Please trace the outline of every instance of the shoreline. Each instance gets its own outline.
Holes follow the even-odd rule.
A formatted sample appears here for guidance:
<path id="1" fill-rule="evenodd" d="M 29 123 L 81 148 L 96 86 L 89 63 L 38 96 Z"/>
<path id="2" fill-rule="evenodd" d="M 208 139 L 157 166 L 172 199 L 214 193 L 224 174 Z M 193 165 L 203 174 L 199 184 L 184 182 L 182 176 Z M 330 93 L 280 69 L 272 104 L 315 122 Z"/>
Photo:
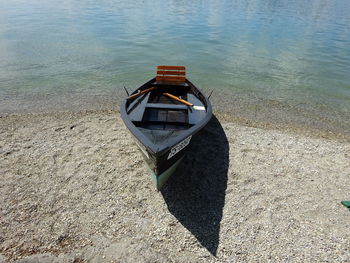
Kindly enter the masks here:
<path id="1" fill-rule="evenodd" d="M 345 109 L 341 110 L 326 108 L 324 105 L 302 104 L 295 102 L 285 102 L 264 97 L 258 97 L 253 94 L 233 94 L 229 91 L 221 91 L 217 90 L 211 98 L 211 102 L 213 106 L 213 113 L 225 120 L 245 126 L 291 132 L 314 137 L 334 139 L 344 141 L 350 141 L 350 109 Z M 18 94 L 11 99 L 9 96 L 0 101 L 0 116 L 4 116 L 30 114 L 83 113 L 83 112 L 118 111 L 121 100 L 125 97 L 124 91 L 120 89 L 105 91 L 96 91 L 96 94 L 83 93 L 59 94 L 36 94 L 28 93 Z M 208 94 L 209 91 L 203 90 L 204 94 Z"/>
<path id="2" fill-rule="evenodd" d="M 313 127 L 311 126 L 304 126 L 297 122 L 285 121 L 277 120 L 272 117 L 270 120 L 260 118 L 258 121 L 253 118 L 256 116 L 242 114 L 240 115 L 235 115 L 224 110 L 216 109 L 214 107 L 213 114 L 221 120 L 243 126 L 268 130 L 285 132 L 293 134 L 298 134 L 313 138 L 321 138 L 340 141 L 341 142 L 350 142 L 350 129 L 344 129 L 343 132 L 323 129 L 318 126 Z M 54 111 L 50 110 L 46 111 L 22 112 L 0 112 L 0 119 L 12 117 L 31 116 L 45 116 L 66 115 L 70 116 L 79 115 L 105 113 L 111 113 L 113 112 L 119 116 L 119 104 L 114 104 L 118 106 L 109 106 L 92 107 L 92 109 L 76 110 L 70 110 Z"/>

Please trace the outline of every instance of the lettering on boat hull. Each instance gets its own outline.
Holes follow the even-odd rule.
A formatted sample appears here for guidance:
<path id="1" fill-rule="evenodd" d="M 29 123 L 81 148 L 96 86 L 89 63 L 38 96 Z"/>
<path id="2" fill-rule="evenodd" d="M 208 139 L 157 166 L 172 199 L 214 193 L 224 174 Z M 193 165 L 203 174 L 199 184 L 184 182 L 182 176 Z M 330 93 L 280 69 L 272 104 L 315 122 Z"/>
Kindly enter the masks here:
<path id="1" fill-rule="evenodd" d="M 171 158 L 187 146 L 190 142 L 192 135 L 191 135 L 185 139 L 172 148 L 169 154 L 167 159 L 169 160 Z"/>

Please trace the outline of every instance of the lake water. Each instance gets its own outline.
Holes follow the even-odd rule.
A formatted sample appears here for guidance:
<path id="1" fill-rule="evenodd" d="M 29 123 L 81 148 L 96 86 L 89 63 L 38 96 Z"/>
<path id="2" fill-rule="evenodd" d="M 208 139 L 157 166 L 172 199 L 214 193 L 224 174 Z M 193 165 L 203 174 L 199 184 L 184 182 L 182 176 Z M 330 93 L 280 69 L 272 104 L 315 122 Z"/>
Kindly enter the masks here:
<path id="1" fill-rule="evenodd" d="M 281 121 L 287 119 L 301 126 L 307 123 L 311 125 L 330 126 L 338 125 L 342 130 L 350 128 L 350 0 L 307 0 L 285 1 L 260 0 L 240 1 L 201 1 L 149 0 L 139 1 L 103 0 L 99 1 L 83 0 L 79 1 L 69 0 L 0 0 L 0 112 L 40 111 L 100 108 L 107 108 L 117 104 L 123 94 L 123 84 L 131 91 L 154 75 L 156 64 L 186 65 L 189 79 L 208 93 L 213 89 L 213 103 L 216 108 L 241 117 L 270 119 L 271 114 Z M 265 109 L 276 109 L 273 114 Z"/>

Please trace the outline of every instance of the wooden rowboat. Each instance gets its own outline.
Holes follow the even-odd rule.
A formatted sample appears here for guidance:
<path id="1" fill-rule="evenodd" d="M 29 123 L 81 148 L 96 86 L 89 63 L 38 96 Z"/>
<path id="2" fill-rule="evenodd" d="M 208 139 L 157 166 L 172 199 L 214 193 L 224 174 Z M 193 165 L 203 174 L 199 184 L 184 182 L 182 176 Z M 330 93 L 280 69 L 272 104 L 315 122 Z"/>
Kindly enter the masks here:
<path id="1" fill-rule="evenodd" d="M 209 121 L 212 115 L 212 107 L 207 97 L 187 79 L 184 66 L 157 66 L 157 76 L 145 83 L 124 100 L 120 108 L 121 116 L 126 126 L 135 138 L 135 140 L 142 153 L 144 158 L 150 169 L 158 191 L 169 178 L 183 158 L 187 149 L 195 134 L 203 128 Z"/>

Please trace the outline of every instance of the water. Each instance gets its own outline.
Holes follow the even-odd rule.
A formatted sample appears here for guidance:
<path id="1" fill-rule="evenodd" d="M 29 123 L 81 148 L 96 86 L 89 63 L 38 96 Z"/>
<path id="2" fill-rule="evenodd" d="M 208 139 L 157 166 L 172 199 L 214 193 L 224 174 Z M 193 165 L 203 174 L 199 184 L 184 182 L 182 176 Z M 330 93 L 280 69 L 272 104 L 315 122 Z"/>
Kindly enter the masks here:
<path id="1" fill-rule="evenodd" d="M 103 108 L 116 102 L 122 95 L 123 84 L 132 89 L 153 76 L 156 64 L 187 65 L 188 77 L 207 93 L 214 88 L 214 105 L 232 113 L 243 105 L 280 105 L 298 110 L 286 110 L 287 114 L 301 117 L 312 112 L 318 114 L 319 123 L 328 121 L 334 117 L 341 123 L 349 123 L 350 105 L 350 0 L 311 0 L 283 1 L 262 0 L 240 1 L 199 1 L 151 0 L 137 1 L 107 0 L 95 1 L 53 0 L 49 1 L 39 0 L 0 0 L 0 104 L 0 112 L 8 112 L 67 109 L 74 106 L 87 109 L 93 105 Z M 235 108 L 230 107 L 230 100 L 235 104 Z M 228 101 L 223 107 L 221 101 Z"/>

